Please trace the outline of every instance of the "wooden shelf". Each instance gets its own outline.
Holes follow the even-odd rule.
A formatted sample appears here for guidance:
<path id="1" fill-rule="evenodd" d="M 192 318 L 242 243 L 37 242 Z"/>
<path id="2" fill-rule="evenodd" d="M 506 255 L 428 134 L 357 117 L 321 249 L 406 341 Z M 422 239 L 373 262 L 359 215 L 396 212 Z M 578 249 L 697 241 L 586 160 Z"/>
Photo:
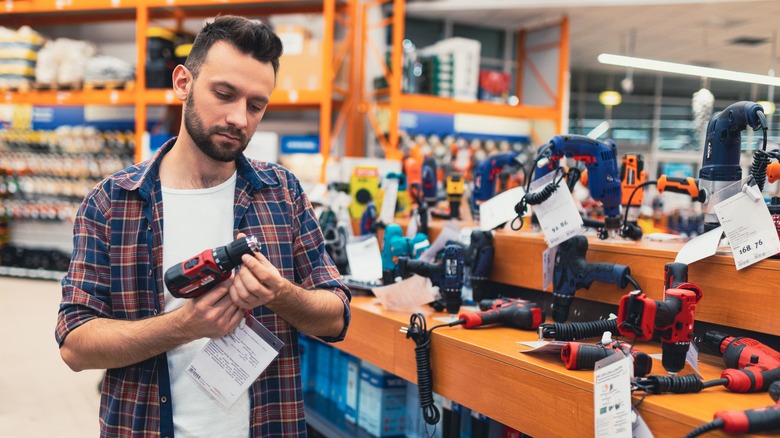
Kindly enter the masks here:
<path id="1" fill-rule="evenodd" d="M 593 400 L 593 373 L 588 371 L 568 371 L 558 357 L 519 353 L 528 348 L 516 342 L 536 340 L 537 333 L 501 327 L 468 330 L 456 327 L 436 329 L 431 338 L 431 361 L 435 392 L 532 436 L 553 437 L 593 436 L 594 427 Z M 366 360 L 409 381 L 417 382 L 414 342 L 399 331 L 409 323 L 410 313 L 386 310 L 371 297 L 359 296 L 352 300 L 352 322 L 345 341 L 333 345 L 341 350 Z M 656 436 L 682 436 L 704 423 L 711 421 L 716 411 L 749 409 L 773 404 L 767 393 L 751 394 L 736 394 L 721 388 L 709 388 L 698 394 L 670 395 L 648 395 L 639 408 L 640 413 Z M 718 378 L 722 370 L 720 364 L 700 363 L 700 370 L 706 380 Z M 638 348 L 649 354 L 661 353 L 658 344 L 638 344 Z M 427 316 L 428 328 L 436 324 L 435 316 L 445 316 L 426 309 L 418 309 Z M 654 372 L 659 375 L 663 370 L 659 360 L 654 360 Z M 687 367 L 682 374 L 693 372 Z"/>

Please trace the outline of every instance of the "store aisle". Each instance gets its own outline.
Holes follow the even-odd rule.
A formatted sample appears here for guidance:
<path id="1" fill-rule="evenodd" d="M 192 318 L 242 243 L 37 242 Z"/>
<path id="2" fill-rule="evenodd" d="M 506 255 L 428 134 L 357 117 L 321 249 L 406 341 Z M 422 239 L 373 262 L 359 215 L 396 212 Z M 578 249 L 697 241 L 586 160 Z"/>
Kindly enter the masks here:
<path id="1" fill-rule="evenodd" d="M 99 398 L 97 386 L 103 372 L 98 370 L 92 370 L 74 373 L 61 360 L 54 336 L 57 309 L 60 298 L 60 285 L 57 281 L 30 280 L 0 277 L 0 393 L 0 437 L 29 438 L 59 437 L 68 438 L 92 437 L 98 435 L 98 420 Z"/>

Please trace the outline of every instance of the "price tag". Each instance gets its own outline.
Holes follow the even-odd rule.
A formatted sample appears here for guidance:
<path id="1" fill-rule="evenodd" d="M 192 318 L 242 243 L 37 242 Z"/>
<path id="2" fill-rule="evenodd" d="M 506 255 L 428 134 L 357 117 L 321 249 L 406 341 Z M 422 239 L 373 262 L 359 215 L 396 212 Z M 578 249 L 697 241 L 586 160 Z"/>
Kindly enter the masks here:
<path id="1" fill-rule="evenodd" d="M 702 234 L 687 242 L 680 250 L 675 258 L 675 262 L 687 264 L 689 265 L 699 260 L 712 256 L 717 252 L 719 243 L 723 234 L 723 227 L 721 226 Z"/>
<path id="2" fill-rule="evenodd" d="M 382 186 L 384 193 L 381 212 L 379 218 L 384 224 L 389 224 L 394 222 L 398 191 L 399 180 L 395 178 L 384 178 Z"/>
<path id="3" fill-rule="evenodd" d="M 382 278 L 382 264 L 381 255 L 378 242 L 375 235 L 371 235 L 362 241 L 355 241 L 347 243 L 346 250 L 350 271 L 354 279 L 365 281 L 373 281 Z"/>
<path id="4" fill-rule="evenodd" d="M 386 309 L 390 310 L 401 309 L 413 309 L 436 300 L 436 295 L 433 291 L 430 279 L 417 275 L 413 275 L 412 277 L 390 285 L 372 288 L 372 291 Z"/>
<path id="5" fill-rule="evenodd" d="M 525 193 L 523 187 L 516 187 L 507 191 L 501 193 L 484 202 L 479 205 L 480 219 L 480 228 L 483 230 L 490 230 L 506 222 L 511 222 L 516 216 L 514 208 L 522 199 Z"/>
<path id="6" fill-rule="evenodd" d="M 547 200 L 531 207 L 539 220 L 545 239 L 550 247 L 555 246 L 564 241 L 583 232 L 583 222 L 568 188 L 562 180 L 558 187 Z M 554 179 L 555 171 L 534 182 L 541 188 Z M 532 188 L 531 192 L 537 191 Z"/>
<path id="7" fill-rule="evenodd" d="M 737 194 L 715 205 L 714 210 L 729 240 L 737 271 L 780 252 L 780 241 L 770 214 L 761 194 L 756 186 L 744 186 L 743 192 Z"/>
<path id="8" fill-rule="evenodd" d="M 632 359 L 628 356 L 600 368 L 600 362 L 608 362 L 616 358 L 609 357 L 598 362 L 594 374 L 594 419 L 595 437 L 632 438 L 631 391 Z M 612 356 L 619 356 L 617 353 Z"/>
<path id="9" fill-rule="evenodd" d="M 554 268 L 554 263 L 558 246 L 548 247 L 543 253 L 543 281 L 542 290 L 544 291 L 548 290 L 548 288 L 552 283 Z"/>

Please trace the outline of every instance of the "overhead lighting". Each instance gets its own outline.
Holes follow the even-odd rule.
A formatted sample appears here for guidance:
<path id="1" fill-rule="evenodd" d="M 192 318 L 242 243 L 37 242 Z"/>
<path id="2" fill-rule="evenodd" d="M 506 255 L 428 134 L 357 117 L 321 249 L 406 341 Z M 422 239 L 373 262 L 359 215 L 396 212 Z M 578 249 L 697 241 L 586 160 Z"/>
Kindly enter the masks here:
<path id="1" fill-rule="evenodd" d="M 597 59 L 600 63 L 613 65 L 665 72 L 670 73 L 735 81 L 775 86 L 780 86 L 780 77 L 762 75 L 705 67 L 683 64 L 641 58 L 610 54 L 600 54 Z"/>
<path id="2" fill-rule="evenodd" d="M 768 116 L 773 114 L 776 108 L 774 103 L 771 101 L 759 101 L 755 103 L 757 103 L 763 107 L 764 113 Z"/>
<path id="3" fill-rule="evenodd" d="M 616 91 L 605 91 L 599 94 L 599 100 L 603 105 L 608 106 L 614 106 L 619 105 L 622 101 L 622 96 Z"/>

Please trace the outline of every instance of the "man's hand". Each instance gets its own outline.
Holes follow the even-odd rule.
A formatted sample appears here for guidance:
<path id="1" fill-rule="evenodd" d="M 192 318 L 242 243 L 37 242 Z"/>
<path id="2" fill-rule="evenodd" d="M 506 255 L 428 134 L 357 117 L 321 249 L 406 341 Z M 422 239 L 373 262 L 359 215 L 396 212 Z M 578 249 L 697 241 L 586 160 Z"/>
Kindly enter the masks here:
<path id="1" fill-rule="evenodd" d="M 262 253 L 256 252 L 253 257 L 247 254 L 242 256 L 242 267 L 234 277 L 232 286 L 229 291 L 232 302 L 243 309 L 250 310 L 256 307 L 264 305 L 273 300 L 287 289 L 293 287 L 291 283 L 281 275 L 276 267 L 272 265 Z M 237 238 L 245 237 L 244 233 L 239 233 Z"/>
<path id="2" fill-rule="evenodd" d="M 227 279 L 202 296 L 192 299 L 187 299 L 182 307 L 183 327 L 198 338 L 204 337 L 219 338 L 233 331 L 245 315 L 244 310 L 234 303 L 229 292 L 232 287 L 233 280 Z"/>

